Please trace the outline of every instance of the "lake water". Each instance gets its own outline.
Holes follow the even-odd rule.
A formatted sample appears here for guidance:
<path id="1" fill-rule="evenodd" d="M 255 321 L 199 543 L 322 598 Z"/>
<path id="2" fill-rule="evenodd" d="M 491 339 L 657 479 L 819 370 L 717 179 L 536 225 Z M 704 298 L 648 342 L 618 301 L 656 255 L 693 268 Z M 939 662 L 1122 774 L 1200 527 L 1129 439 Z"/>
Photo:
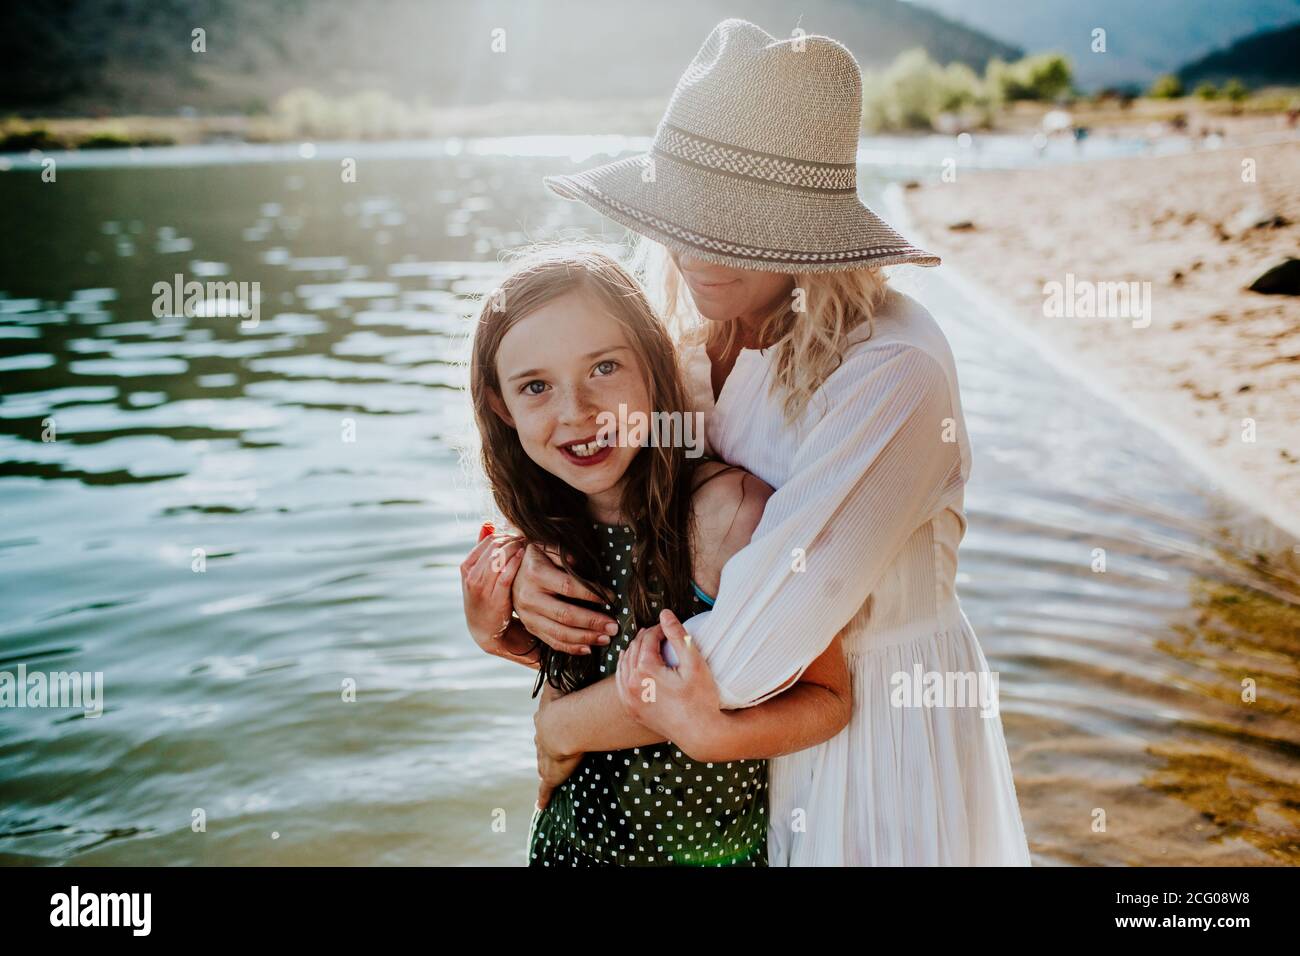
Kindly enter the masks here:
<path id="1" fill-rule="evenodd" d="M 535 794 L 529 672 L 480 654 L 463 630 L 457 571 L 487 504 L 459 457 L 469 420 L 461 367 L 472 296 L 494 286 L 499 249 L 566 230 L 622 231 L 543 191 L 540 177 L 644 144 L 614 138 L 539 138 L 329 147 L 215 147 L 58 157 L 56 182 L 40 181 L 40 158 L 8 157 L 0 169 L 0 588 L 0 670 L 103 672 L 103 716 L 64 709 L 0 709 L 0 862 L 106 864 L 520 864 Z M 975 459 L 958 591 L 1001 683 L 1002 714 L 1036 864 L 1300 863 L 1300 561 L 1295 542 L 1231 502 L 1157 437 L 1006 333 L 939 270 L 898 277 L 942 322 L 956 352 Z M 950 153 L 975 166 L 1038 162 L 1024 142 L 1003 141 L 965 155 L 938 138 L 867 144 L 861 180 L 869 202 L 891 180 L 930 171 Z M 262 315 L 254 329 L 232 316 L 154 318 L 154 282 L 185 278 L 260 282 Z M 1137 147 L 1093 141 L 1082 158 Z M 357 182 L 341 182 L 340 159 L 357 159 Z M 1052 146 L 1048 161 L 1078 159 L 1072 148 Z M 1257 700 L 1242 702 L 1242 679 L 1255 681 Z"/>

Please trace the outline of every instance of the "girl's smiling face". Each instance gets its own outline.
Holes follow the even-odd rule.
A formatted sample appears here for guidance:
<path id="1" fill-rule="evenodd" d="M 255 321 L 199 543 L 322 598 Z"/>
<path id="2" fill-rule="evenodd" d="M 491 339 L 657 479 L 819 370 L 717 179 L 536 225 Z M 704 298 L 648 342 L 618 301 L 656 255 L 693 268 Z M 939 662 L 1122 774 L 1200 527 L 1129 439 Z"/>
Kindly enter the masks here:
<path id="1" fill-rule="evenodd" d="M 623 437 L 616 424 L 638 415 L 649 415 L 650 398 L 645 369 L 620 322 L 606 314 L 594 297 L 579 288 L 557 297 L 516 322 L 502 337 L 496 356 L 496 372 L 501 392 L 488 395 L 492 409 L 515 430 L 525 452 L 537 465 L 588 496 L 598 520 L 620 521 L 617 511 L 623 478 L 640 448 L 621 444 Z"/>

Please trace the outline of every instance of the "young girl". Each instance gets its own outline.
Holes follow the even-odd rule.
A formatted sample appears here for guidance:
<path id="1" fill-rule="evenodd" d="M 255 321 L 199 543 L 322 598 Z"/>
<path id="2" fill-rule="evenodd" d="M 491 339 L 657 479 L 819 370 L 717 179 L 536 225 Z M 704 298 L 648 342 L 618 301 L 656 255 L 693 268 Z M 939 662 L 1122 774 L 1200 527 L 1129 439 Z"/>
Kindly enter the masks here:
<path id="1" fill-rule="evenodd" d="M 537 253 L 522 262 L 484 303 L 473 342 L 470 385 L 486 474 L 499 509 L 521 535 L 487 537 L 461 567 L 469 632 L 484 650 L 539 669 L 540 715 L 557 697 L 586 687 L 619 671 L 619 657 L 639 630 L 653 625 L 672 608 L 686 615 L 707 609 L 727 559 L 747 543 L 771 489 L 739 469 L 704 459 L 681 443 L 619 433 L 617 423 L 652 421 L 651 412 L 687 414 L 688 405 L 672 342 L 634 279 L 611 258 L 592 248 L 568 247 Z M 672 743 L 649 729 L 630 750 L 539 755 L 543 787 L 529 837 L 529 865 L 767 865 L 767 759 L 827 740 L 846 726 L 851 705 L 847 668 L 837 639 L 789 691 L 757 707 L 727 713 L 725 722 L 697 724 Z M 550 650 L 528 634 L 511 614 L 510 587 L 526 541 L 556 550 L 571 576 L 567 597 L 610 612 L 617 632 L 589 653 L 571 655 Z M 640 688 L 643 700 L 653 701 L 653 687 Z M 704 667 L 694 656 L 681 666 Z M 548 746 L 539 730 L 539 754 Z"/>

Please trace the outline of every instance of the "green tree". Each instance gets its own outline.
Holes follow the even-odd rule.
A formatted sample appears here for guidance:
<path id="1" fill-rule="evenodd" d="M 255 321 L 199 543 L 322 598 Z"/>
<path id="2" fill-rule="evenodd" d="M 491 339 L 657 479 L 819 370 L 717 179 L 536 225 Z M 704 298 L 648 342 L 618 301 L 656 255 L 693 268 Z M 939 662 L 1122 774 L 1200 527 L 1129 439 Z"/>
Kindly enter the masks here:
<path id="1" fill-rule="evenodd" d="M 932 61 L 924 49 L 917 48 L 900 53 L 884 72 L 868 72 L 863 78 L 863 125 L 868 130 L 893 129 L 931 129 L 940 113 L 959 113 L 984 123 L 990 120 L 995 100 L 988 87 L 969 66 L 957 62 L 944 67 Z"/>
<path id="2" fill-rule="evenodd" d="M 1150 97 L 1161 99 L 1175 99 L 1184 96 L 1184 88 L 1182 82 L 1175 74 L 1165 74 L 1158 78 L 1152 86 L 1149 92 Z"/>
<path id="3" fill-rule="evenodd" d="M 1000 98 L 1009 101 L 1031 100 L 1052 101 L 1069 91 L 1072 85 L 1072 71 L 1068 58 L 1059 53 L 1045 53 L 1027 57 L 1014 63 L 1006 63 L 996 58 L 990 61 L 986 69 L 986 82 Z"/>
<path id="4" fill-rule="evenodd" d="M 1029 57 L 1021 61 L 1022 67 L 1025 72 L 1026 82 L 1035 99 L 1051 101 L 1068 92 L 1072 84 L 1072 74 L 1068 59 L 1063 54 L 1047 53 Z"/>

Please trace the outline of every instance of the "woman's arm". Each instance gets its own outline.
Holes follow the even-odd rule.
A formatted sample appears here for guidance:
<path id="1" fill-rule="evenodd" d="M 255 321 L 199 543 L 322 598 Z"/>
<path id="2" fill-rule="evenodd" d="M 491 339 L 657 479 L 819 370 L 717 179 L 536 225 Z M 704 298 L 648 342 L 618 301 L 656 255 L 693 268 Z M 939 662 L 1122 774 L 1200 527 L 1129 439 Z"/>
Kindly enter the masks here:
<path id="1" fill-rule="evenodd" d="M 715 762 L 748 759 L 769 759 L 799 751 L 830 739 L 848 725 L 853 710 L 852 692 L 841 639 L 838 635 L 824 652 L 810 665 L 793 688 L 753 707 L 735 710 L 721 710 L 716 685 L 710 677 L 707 686 L 711 688 L 709 706 L 701 709 L 702 714 L 713 714 L 713 720 L 706 724 L 693 720 L 683 727 L 686 751 L 698 760 Z M 707 665 L 701 658 L 701 665 L 707 675 Z"/>
<path id="2" fill-rule="evenodd" d="M 649 657 L 669 628 L 658 626 L 642 631 L 620 657 L 618 674 L 548 703 L 537 711 L 536 725 L 539 746 L 555 757 L 598 751 L 613 751 L 671 740 L 694 759 L 714 762 L 745 759 L 766 759 L 803 749 L 833 737 L 849 722 L 852 706 L 850 679 L 838 636 L 790 690 L 758 706 L 734 711 L 721 711 L 717 688 L 698 650 L 693 651 L 691 666 L 679 665 L 679 678 L 670 685 L 645 676 Z M 680 624 L 671 617 L 682 646 L 686 647 Z M 628 709 L 626 696 L 635 697 L 635 714 Z M 619 688 L 621 680 L 628 684 L 625 692 Z"/>
<path id="3" fill-rule="evenodd" d="M 915 346 L 889 341 L 852 355 L 822 388 L 829 403 L 796 451 L 790 478 L 771 497 L 751 541 L 725 564 L 714 609 L 684 622 L 698 644 L 719 687 L 723 708 L 750 708 L 791 686 L 862 607 L 907 539 L 927 520 L 948 490 L 963 481 L 968 465 L 960 416 L 943 363 Z"/>

